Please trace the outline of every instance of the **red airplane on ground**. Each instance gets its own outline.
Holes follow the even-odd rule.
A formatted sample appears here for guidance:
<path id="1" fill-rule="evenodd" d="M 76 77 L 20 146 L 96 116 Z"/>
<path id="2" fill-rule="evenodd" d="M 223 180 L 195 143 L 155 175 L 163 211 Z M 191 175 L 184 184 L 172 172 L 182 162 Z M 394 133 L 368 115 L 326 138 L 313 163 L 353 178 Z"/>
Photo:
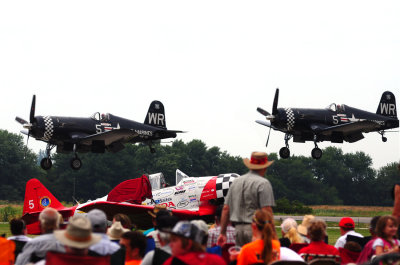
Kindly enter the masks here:
<path id="1" fill-rule="evenodd" d="M 142 228 L 147 228 L 152 224 L 150 215 L 146 212 L 153 210 L 155 204 L 164 204 L 175 215 L 182 219 L 205 218 L 212 216 L 217 205 L 222 204 L 232 182 L 239 176 L 235 173 L 223 174 L 217 176 L 197 177 L 189 177 L 177 169 L 176 174 L 176 186 L 167 187 L 163 187 L 165 183 L 162 173 L 153 174 L 148 176 L 144 174 L 141 178 L 127 180 L 119 184 L 109 193 L 105 196 L 96 200 L 68 207 L 63 206 L 39 180 L 35 179 L 29 180 L 26 185 L 25 197 L 23 211 L 23 218 L 27 224 L 28 234 L 39 234 L 40 232 L 38 217 L 40 213 L 44 208 L 49 207 L 55 208 L 62 215 L 65 222 L 67 222 L 69 217 L 75 215 L 84 214 L 92 209 L 101 209 L 106 213 L 108 220 L 112 220 L 113 216 L 118 213 L 123 213 L 128 215 L 131 219 L 133 223 Z"/>

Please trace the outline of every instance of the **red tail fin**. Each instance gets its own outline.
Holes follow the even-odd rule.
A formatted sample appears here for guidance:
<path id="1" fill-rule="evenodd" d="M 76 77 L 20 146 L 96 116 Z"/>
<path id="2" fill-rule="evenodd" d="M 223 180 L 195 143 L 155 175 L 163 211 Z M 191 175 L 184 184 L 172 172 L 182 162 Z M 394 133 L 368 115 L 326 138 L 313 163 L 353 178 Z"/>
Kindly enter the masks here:
<path id="1" fill-rule="evenodd" d="M 33 178 L 28 181 L 26 185 L 25 196 L 23 210 L 23 215 L 27 213 L 38 212 L 42 211 L 45 208 L 49 206 L 58 210 L 65 208 L 47 189 L 38 179 Z"/>

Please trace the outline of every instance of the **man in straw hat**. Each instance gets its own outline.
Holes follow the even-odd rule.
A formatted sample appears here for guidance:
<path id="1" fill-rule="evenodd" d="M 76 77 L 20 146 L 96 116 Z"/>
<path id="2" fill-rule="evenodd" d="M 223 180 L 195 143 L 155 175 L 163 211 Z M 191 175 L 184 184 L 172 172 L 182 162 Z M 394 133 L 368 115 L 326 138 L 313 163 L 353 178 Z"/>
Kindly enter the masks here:
<path id="1" fill-rule="evenodd" d="M 66 230 L 62 230 L 54 231 L 54 235 L 61 243 L 65 247 L 66 253 L 83 256 L 88 255 L 89 247 L 97 243 L 101 240 L 101 236 L 96 234 L 92 233 L 92 228 L 91 223 L 89 219 L 83 216 L 72 216 L 69 220 Z"/>
<path id="2" fill-rule="evenodd" d="M 236 231 L 236 243 L 238 246 L 242 246 L 247 243 L 251 242 L 252 234 L 252 230 L 251 226 L 253 213 L 258 209 L 264 209 L 272 213 L 272 209 L 271 206 L 275 206 L 275 202 L 272 187 L 269 181 L 264 176 L 268 167 L 275 161 L 269 161 L 266 152 L 253 152 L 250 159 L 246 158 L 242 160 L 246 166 L 250 171 L 246 174 L 241 176 L 234 181 L 231 186 L 225 199 L 225 204 L 222 212 L 221 223 L 221 232 L 218 238 L 218 245 L 224 245 L 226 242 L 226 230 L 229 220 L 234 224 Z"/>
<path id="3" fill-rule="evenodd" d="M 89 251 L 89 247 L 95 244 L 101 240 L 101 237 L 92 233 L 92 229 L 91 224 L 89 219 L 83 216 L 74 216 L 69 218 L 69 222 L 65 230 L 58 230 L 53 232 L 54 236 L 58 241 L 65 249 L 65 253 L 83 257 L 88 256 Z M 43 265 L 48 262 L 52 264 L 57 264 L 59 260 L 63 260 L 68 257 L 57 255 L 66 255 L 59 253 L 53 253 L 49 252 L 46 257 L 46 260 L 42 260 L 34 264 Z"/>

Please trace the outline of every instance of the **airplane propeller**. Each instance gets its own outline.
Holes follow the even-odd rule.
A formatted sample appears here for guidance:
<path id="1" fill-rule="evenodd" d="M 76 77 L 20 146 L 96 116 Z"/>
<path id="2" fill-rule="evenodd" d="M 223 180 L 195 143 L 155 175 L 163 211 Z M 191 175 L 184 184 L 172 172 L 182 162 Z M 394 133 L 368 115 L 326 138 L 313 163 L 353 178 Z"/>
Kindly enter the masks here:
<path id="1" fill-rule="evenodd" d="M 279 92 L 279 88 L 277 88 L 276 91 L 274 98 L 272 110 L 272 115 L 267 111 L 259 107 L 257 109 L 258 112 L 266 117 L 267 120 L 270 121 L 268 125 L 266 124 L 268 123 L 262 123 L 258 121 L 256 122 L 258 122 L 269 127 L 270 128 L 269 131 L 267 140 L 266 144 L 266 148 L 268 145 L 269 139 L 272 126 L 272 123 L 275 119 L 278 113 L 277 107 L 278 103 Z"/>
<path id="2" fill-rule="evenodd" d="M 29 119 L 29 122 L 24 119 L 17 116 L 15 119 L 18 123 L 22 124 L 24 129 L 28 129 L 28 131 L 26 130 L 21 130 L 21 133 L 27 135 L 27 142 L 26 146 L 28 146 L 29 138 L 31 134 L 33 129 L 32 130 L 33 125 L 35 122 L 36 121 L 34 117 L 35 113 L 35 107 L 36 97 L 37 96 L 33 95 Z"/>

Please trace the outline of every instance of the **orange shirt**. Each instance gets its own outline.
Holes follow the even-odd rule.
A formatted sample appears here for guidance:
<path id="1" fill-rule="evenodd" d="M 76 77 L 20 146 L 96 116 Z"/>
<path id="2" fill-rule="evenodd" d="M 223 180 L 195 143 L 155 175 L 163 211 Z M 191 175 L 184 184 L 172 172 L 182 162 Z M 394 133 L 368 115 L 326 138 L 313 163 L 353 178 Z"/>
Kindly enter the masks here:
<path id="1" fill-rule="evenodd" d="M 7 265 L 12 264 L 14 264 L 15 259 L 14 255 L 15 247 L 15 243 L 11 240 L 7 240 L 6 238 L 0 237 L 0 250 L 1 248 L 0 255 L 0 265 L 7 264 Z"/>
<path id="2" fill-rule="evenodd" d="M 246 244 L 242 247 L 239 255 L 237 259 L 237 265 L 245 265 L 257 263 L 264 263 L 264 260 L 262 258 L 262 253 L 264 245 L 264 244 L 263 240 L 257 240 L 250 243 Z M 279 240 L 272 240 L 272 246 L 273 250 L 276 254 L 272 261 L 279 260 L 280 256 L 280 244 Z"/>
<path id="3" fill-rule="evenodd" d="M 140 265 L 142 260 L 128 260 L 130 261 L 126 261 L 125 264 L 126 265 Z"/>

